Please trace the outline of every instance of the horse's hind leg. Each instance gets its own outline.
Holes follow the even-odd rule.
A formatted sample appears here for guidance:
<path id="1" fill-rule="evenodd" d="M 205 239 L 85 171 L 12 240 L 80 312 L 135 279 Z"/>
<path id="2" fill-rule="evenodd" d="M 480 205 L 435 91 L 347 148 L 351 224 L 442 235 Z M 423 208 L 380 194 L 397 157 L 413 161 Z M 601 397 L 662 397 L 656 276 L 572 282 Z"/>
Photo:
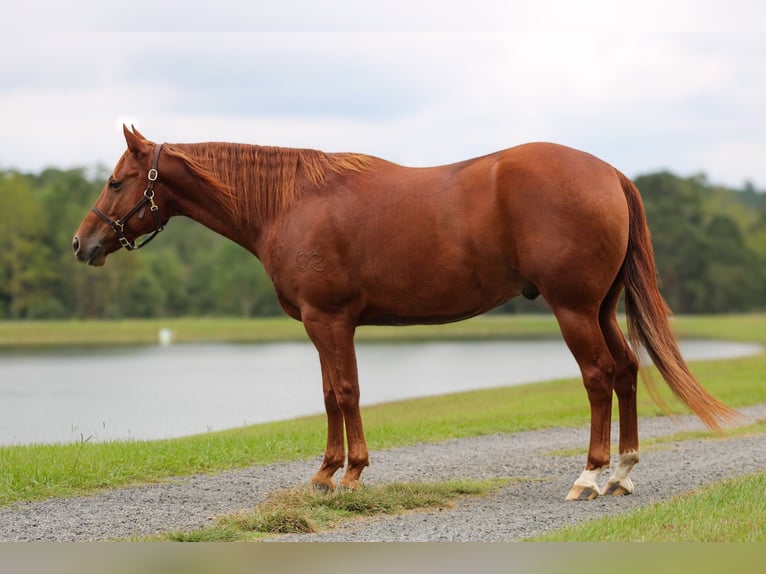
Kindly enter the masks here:
<path id="1" fill-rule="evenodd" d="M 576 309 L 554 306 L 554 311 L 566 342 L 580 368 L 590 404 L 591 416 L 590 441 L 586 467 L 567 495 L 566 500 L 589 500 L 597 497 L 601 493 L 597 484 L 598 477 L 610 466 L 611 409 L 615 364 L 601 330 L 598 319 L 598 309 Z"/>
<path id="2" fill-rule="evenodd" d="M 599 318 L 601 328 L 610 351 L 616 362 L 614 388 L 618 399 L 620 430 L 618 465 L 604 488 L 603 494 L 618 495 L 633 493 L 633 484 L 630 475 L 632 468 L 639 460 L 639 448 L 636 400 L 638 361 L 626 341 L 617 322 L 616 309 L 622 287 L 620 283 L 616 282 L 602 305 Z"/>

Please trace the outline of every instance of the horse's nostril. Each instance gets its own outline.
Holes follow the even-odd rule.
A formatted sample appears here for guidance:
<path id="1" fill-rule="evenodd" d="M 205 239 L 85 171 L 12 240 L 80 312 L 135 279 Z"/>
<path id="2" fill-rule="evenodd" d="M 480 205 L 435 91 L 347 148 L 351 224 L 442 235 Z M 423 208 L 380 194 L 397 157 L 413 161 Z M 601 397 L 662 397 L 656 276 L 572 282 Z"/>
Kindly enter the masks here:
<path id="1" fill-rule="evenodd" d="M 79 250 L 80 246 L 80 242 L 78 238 L 78 237 L 75 236 L 73 239 L 72 246 L 75 253 L 77 253 Z"/>

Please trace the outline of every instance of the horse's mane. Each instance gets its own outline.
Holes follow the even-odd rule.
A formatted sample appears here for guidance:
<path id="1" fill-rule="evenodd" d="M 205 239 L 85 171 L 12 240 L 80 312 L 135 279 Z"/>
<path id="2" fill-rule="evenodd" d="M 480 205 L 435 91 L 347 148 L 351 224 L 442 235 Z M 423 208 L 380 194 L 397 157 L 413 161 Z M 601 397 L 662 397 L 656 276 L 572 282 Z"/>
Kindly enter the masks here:
<path id="1" fill-rule="evenodd" d="M 234 221 L 243 226 L 247 226 L 283 213 L 298 199 L 300 189 L 298 184 L 303 177 L 316 188 L 321 189 L 328 173 L 340 173 L 344 171 L 362 172 L 370 167 L 373 157 L 361 154 L 341 153 L 327 153 L 315 150 L 272 147 L 227 143 L 201 143 L 197 144 L 165 144 L 164 150 L 170 155 L 182 160 L 194 175 L 215 194 L 215 199 Z"/>

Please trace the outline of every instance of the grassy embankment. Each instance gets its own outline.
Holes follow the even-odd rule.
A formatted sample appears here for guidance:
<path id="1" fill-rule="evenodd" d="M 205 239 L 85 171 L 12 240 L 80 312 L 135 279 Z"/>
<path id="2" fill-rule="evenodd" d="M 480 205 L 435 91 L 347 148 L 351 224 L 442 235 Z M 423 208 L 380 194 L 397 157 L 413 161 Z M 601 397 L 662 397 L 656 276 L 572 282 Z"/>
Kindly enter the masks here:
<path id="1" fill-rule="evenodd" d="M 167 477 L 315 456 L 324 449 L 324 417 L 310 417 L 170 440 L 0 447 L 0 504 L 85 492 L 137 482 L 161 480 Z M 577 426 L 588 424 L 588 403 L 578 380 L 567 380 L 535 385 L 478 391 L 388 404 L 363 409 L 371 449 L 498 432 L 512 432 L 550 426 Z M 256 321 L 234 320 L 183 320 L 165 321 L 133 321 L 98 323 L 0 323 L 0 346 L 155 342 L 159 327 L 172 328 L 178 341 L 208 340 L 249 341 L 305 339 L 299 324 L 282 319 Z M 446 326 L 397 329 L 361 328 L 359 340 L 411 340 L 437 338 L 498 338 L 559 336 L 555 323 L 549 317 L 487 317 Z M 694 363 L 693 371 L 711 392 L 734 407 L 766 401 L 766 352 L 756 357 L 727 361 Z M 766 343 L 766 317 L 761 316 L 680 318 L 674 323 L 680 337 L 705 337 Z M 660 415 L 658 408 L 645 396 L 640 397 L 640 416 Z M 758 475 L 741 489 L 758 486 Z"/>

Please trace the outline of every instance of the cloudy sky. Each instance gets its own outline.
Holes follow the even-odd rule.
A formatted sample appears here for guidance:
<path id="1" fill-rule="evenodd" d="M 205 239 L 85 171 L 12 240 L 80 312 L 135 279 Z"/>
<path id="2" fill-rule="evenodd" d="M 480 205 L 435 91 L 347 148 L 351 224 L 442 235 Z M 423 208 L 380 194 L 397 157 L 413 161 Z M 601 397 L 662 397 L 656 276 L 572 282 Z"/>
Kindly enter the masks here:
<path id="1" fill-rule="evenodd" d="M 632 176 L 665 168 L 684 176 L 705 171 L 711 181 L 739 187 L 747 180 L 766 190 L 766 4 L 758 0 L 644 0 L 637 2 L 590 0 L 481 0 L 297 1 L 187 0 L 181 3 L 137 0 L 125 3 L 85 0 L 28 0 L 21 6 L 5 6 L 0 40 L 0 168 L 36 171 L 46 167 L 113 165 L 124 148 L 120 123 L 134 123 L 150 140 L 175 142 L 219 140 L 369 153 L 412 166 L 453 162 L 532 140 L 554 141 L 593 152 Z"/>

